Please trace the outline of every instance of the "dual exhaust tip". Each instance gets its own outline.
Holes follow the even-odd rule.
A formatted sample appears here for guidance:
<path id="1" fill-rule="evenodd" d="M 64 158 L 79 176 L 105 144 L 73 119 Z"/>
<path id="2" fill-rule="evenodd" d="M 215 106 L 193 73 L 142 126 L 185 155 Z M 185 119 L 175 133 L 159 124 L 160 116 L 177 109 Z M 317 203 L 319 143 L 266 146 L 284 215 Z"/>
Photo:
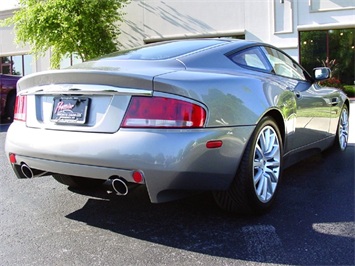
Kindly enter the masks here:
<path id="1" fill-rule="evenodd" d="M 126 181 L 120 178 L 116 177 L 117 178 L 111 178 L 107 180 L 103 183 L 103 184 L 108 194 L 114 193 L 119 196 L 124 196 L 128 194 L 129 190 L 128 186 Z M 39 177 L 48 174 L 48 172 L 46 172 L 35 169 L 30 168 L 26 163 L 22 163 L 20 167 L 21 171 L 21 172 L 25 178 L 30 178 Z"/>

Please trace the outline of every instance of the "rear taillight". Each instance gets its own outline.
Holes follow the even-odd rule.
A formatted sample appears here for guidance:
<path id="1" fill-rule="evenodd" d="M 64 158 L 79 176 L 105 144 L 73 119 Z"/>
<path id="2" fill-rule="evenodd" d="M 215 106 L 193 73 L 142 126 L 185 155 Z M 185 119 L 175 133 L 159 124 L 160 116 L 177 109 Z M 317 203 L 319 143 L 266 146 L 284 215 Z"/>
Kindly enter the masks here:
<path id="1" fill-rule="evenodd" d="M 204 125 L 206 118 L 206 112 L 204 108 L 196 104 L 176 99 L 160 97 L 148 97 L 134 96 L 131 100 L 121 126 L 125 128 L 149 127 L 168 128 L 194 128 L 201 127 Z"/>
<path id="2" fill-rule="evenodd" d="M 26 121 L 26 117 L 27 101 L 27 97 L 25 96 L 17 96 L 16 99 L 14 113 L 14 120 L 22 121 Z"/>

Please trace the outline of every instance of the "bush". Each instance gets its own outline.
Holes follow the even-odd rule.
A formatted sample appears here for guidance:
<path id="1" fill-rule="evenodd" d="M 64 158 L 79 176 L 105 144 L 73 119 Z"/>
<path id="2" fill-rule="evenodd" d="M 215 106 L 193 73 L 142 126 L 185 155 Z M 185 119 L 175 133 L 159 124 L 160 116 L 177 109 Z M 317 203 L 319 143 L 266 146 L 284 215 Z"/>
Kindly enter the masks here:
<path id="1" fill-rule="evenodd" d="M 332 77 L 328 79 L 320 82 L 318 83 L 323 87 L 332 87 L 337 88 L 342 90 L 346 93 L 348 97 L 355 97 L 355 85 L 345 85 L 341 84 L 340 80 L 334 77 Z"/>
<path id="2" fill-rule="evenodd" d="M 336 77 L 332 77 L 328 79 L 323 81 L 320 81 L 320 85 L 323 87 L 332 87 L 341 89 L 345 89 L 344 88 L 339 79 L 335 78 Z"/>
<path id="3" fill-rule="evenodd" d="M 355 97 L 355 85 L 344 85 L 344 89 L 343 90 L 347 95 L 349 97 Z"/>

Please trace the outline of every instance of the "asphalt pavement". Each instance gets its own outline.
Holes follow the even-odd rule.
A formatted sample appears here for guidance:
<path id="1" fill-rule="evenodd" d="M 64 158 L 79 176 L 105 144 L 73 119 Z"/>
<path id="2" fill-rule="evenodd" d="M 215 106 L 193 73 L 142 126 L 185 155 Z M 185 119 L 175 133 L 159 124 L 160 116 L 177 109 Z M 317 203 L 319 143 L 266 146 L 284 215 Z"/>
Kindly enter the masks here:
<path id="1" fill-rule="evenodd" d="M 27 180 L 16 179 L 6 158 L 4 152 L 0 153 L 0 265 L 266 265 L 270 264 L 283 265 L 355 265 L 354 180 L 355 148 L 355 103 L 351 103 L 351 125 L 349 146 L 345 152 L 335 153 L 328 151 L 301 162 L 285 170 L 278 197 L 273 210 L 263 216 L 253 217 L 240 217 L 228 214 L 218 209 L 209 193 L 203 193 L 183 200 L 161 204 L 151 204 L 144 188 L 138 188 L 125 197 L 111 197 L 100 191 L 70 190 L 50 177 L 44 177 Z M 0 151 L 4 150 L 7 125 L 0 125 Z"/>

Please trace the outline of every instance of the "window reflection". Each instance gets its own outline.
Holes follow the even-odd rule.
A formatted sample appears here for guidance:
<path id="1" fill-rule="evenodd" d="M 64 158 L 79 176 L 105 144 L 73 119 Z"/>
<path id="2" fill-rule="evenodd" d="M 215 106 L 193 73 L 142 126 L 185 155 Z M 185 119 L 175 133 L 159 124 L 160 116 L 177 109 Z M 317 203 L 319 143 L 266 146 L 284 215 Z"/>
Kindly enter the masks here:
<path id="1" fill-rule="evenodd" d="M 30 74 L 33 72 L 32 65 L 32 55 L 14 55 L 16 56 L 12 56 L 0 57 L 0 73 L 4 74 L 15 75 L 20 75 L 22 76 Z"/>
<path id="2" fill-rule="evenodd" d="M 321 30 L 300 32 L 300 58 L 301 64 L 305 67 L 307 71 L 311 73 L 315 67 L 326 66 L 332 70 L 332 77 L 342 84 L 354 85 L 355 77 L 354 78 L 355 68 L 354 60 L 355 56 L 355 28 L 350 28 L 348 29 Z"/>
<path id="3" fill-rule="evenodd" d="M 24 55 L 24 75 L 27 75 L 33 73 L 32 61 L 33 59 L 32 55 Z"/>
<path id="4" fill-rule="evenodd" d="M 10 74 L 15 75 L 23 75 L 22 62 L 23 62 L 22 57 L 22 55 L 18 56 L 12 56 L 12 73 Z"/>
<path id="5" fill-rule="evenodd" d="M 276 74 L 279 75 L 286 77 L 303 80 L 307 80 L 304 74 L 302 69 L 289 57 L 285 54 L 280 51 L 274 49 L 270 47 L 265 47 L 266 55 L 268 58 Z"/>
<path id="6" fill-rule="evenodd" d="M 1 64 L 0 73 L 6 74 L 10 74 L 11 58 L 9 57 L 1 57 Z"/>

